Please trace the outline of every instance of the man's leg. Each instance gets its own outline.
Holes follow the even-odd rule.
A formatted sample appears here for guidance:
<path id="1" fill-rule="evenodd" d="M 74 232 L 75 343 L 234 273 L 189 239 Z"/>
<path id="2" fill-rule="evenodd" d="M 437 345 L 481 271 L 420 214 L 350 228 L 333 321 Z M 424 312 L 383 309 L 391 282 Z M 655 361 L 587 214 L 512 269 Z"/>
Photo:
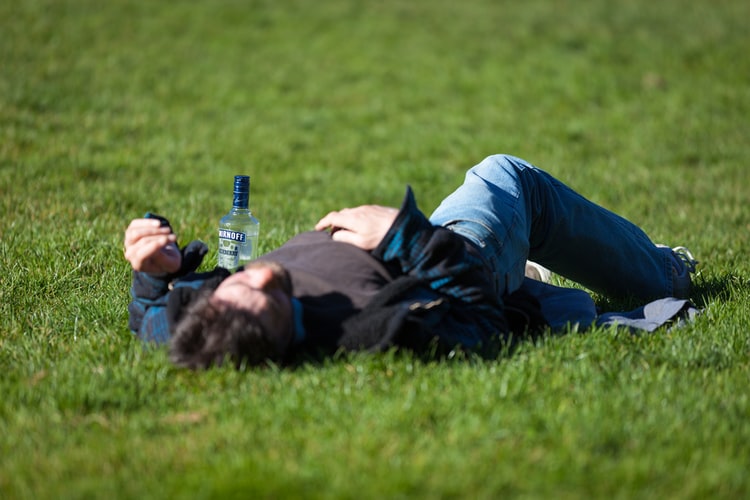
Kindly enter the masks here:
<path id="1" fill-rule="evenodd" d="M 468 171 L 463 185 L 445 199 L 430 217 L 433 224 L 442 225 L 466 237 L 478 245 L 494 270 L 498 292 L 510 293 L 519 288 L 523 279 L 526 260 L 530 259 L 594 291 L 612 296 L 632 295 L 646 300 L 673 295 L 673 273 L 674 259 L 670 251 L 658 248 L 641 229 L 623 218 L 589 201 L 550 175 L 520 159 L 504 155 L 490 156 Z"/>

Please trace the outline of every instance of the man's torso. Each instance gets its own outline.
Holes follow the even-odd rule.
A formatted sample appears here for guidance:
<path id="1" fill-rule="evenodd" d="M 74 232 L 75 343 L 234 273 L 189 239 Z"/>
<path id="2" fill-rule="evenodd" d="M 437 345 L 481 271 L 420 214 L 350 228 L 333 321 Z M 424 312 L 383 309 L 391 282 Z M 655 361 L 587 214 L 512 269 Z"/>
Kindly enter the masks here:
<path id="1" fill-rule="evenodd" d="M 333 346 L 341 334 L 341 322 L 362 309 L 383 286 L 394 279 L 393 273 L 367 252 L 351 245 L 333 241 L 327 232 L 306 232 L 298 235 L 279 248 L 262 256 L 257 260 L 276 261 L 289 271 L 293 286 L 293 294 L 303 306 L 303 324 L 305 328 L 307 341 L 319 346 Z"/>

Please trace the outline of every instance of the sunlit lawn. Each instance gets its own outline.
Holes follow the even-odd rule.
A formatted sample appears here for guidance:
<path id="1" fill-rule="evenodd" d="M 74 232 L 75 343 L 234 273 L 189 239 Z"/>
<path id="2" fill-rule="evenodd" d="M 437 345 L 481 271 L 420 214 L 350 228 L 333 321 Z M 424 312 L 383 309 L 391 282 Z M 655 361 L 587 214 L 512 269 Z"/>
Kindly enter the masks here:
<path id="1" fill-rule="evenodd" d="M 4 498 L 503 497 L 740 498 L 750 496 L 750 424 L 749 213 L 747 174 L 750 112 L 749 3 L 737 0 L 703 3 L 630 1 L 381 1 L 46 1 L 30 0 L 0 4 L 0 496 Z M 271 250 L 333 209 L 365 203 L 398 204 L 408 183 L 427 213 L 461 181 L 465 170 L 491 153 L 514 153 L 546 169 L 589 197 L 641 225 L 657 242 L 688 246 L 702 262 L 693 299 L 704 312 L 693 325 L 640 337 L 608 330 L 547 337 L 494 360 L 457 359 L 427 363 L 404 354 L 340 357 L 290 370 L 184 372 L 171 367 L 162 350 L 145 350 L 127 331 L 129 269 L 122 257 L 122 234 L 129 220 L 150 210 L 170 216 L 183 242 L 198 238 L 213 245 L 204 267 L 215 262 L 215 225 L 231 202 L 232 175 L 251 174 L 251 206 L 261 222 L 262 250 Z"/>

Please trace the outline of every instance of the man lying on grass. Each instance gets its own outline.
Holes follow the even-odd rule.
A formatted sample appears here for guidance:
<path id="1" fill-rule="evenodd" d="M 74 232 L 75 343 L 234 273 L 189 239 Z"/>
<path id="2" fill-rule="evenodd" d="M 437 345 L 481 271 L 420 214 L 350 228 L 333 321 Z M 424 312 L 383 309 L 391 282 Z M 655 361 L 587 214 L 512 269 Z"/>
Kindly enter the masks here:
<path id="1" fill-rule="evenodd" d="M 301 353 L 333 352 L 338 349 L 378 351 L 394 347 L 445 352 L 456 348 L 491 356 L 515 334 L 542 323 L 553 325 L 574 322 L 590 324 L 593 319 L 579 307 L 582 292 L 529 280 L 525 275 L 529 259 L 596 292 L 613 297 L 635 297 L 644 301 L 665 297 L 688 298 L 695 261 L 689 253 L 654 244 L 641 229 L 621 217 L 589 201 L 547 173 L 518 158 L 496 154 L 469 170 L 463 184 L 443 201 L 429 219 L 420 212 L 409 187 L 400 209 L 369 205 L 328 213 L 316 224 L 315 231 L 302 233 L 233 274 L 219 267 L 208 273 L 194 273 L 208 249 L 202 242 L 194 242 L 180 251 L 167 219 L 134 219 L 125 232 L 125 256 L 134 269 L 129 328 L 145 341 L 169 344 L 171 361 L 190 368 L 208 367 L 229 360 L 236 364 L 256 365 L 271 361 L 281 363 Z M 540 301 L 557 305 L 541 308 Z"/>

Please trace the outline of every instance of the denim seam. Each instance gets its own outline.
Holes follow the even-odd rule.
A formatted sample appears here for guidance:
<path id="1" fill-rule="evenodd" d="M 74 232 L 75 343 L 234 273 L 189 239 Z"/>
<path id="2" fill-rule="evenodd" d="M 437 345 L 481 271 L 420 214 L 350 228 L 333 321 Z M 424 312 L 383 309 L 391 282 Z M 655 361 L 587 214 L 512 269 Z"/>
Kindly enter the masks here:
<path id="1" fill-rule="evenodd" d="M 485 229 L 490 236 L 494 244 L 483 239 L 480 242 L 482 249 L 489 245 L 497 251 L 502 251 L 502 243 L 496 236 L 488 225 L 478 220 L 461 218 L 463 219 L 452 219 L 442 225 L 444 227 L 459 234 L 464 231 L 473 235 L 479 239 L 479 235 L 469 227 L 465 228 L 461 226 L 460 231 L 456 231 L 454 228 L 462 223 L 466 222 L 478 225 Z"/>

